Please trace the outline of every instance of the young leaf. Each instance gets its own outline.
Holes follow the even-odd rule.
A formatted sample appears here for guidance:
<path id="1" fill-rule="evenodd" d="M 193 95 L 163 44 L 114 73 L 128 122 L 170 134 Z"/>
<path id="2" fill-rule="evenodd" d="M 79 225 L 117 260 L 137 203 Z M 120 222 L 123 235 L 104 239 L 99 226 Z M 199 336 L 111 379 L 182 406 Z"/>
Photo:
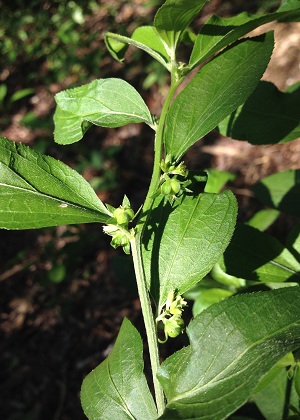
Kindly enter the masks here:
<path id="1" fill-rule="evenodd" d="M 109 32 L 105 33 L 105 42 L 108 49 L 111 54 L 117 61 L 122 62 L 124 61 L 126 51 L 128 46 L 132 45 L 146 52 L 168 69 L 169 69 L 169 57 L 161 40 L 156 31 L 154 27 L 150 26 L 145 26 L 141 27 L 138 27 L 133 33 L 131 38 L 117 34 Z"/>
<path id="2" fill-rule="evenodd" d="M 159 9 L 156 14 L 154 20 L 154 25 L 166 47 L 170 52 L 171 57 L 174 58 L 174 53 L 178 42 L 185 29 L 187 28 L 195 16 L 209 0 L 167 0 Z"/>
<path id="3" fill-rule="evenodd" d="M 142 27 L 138 27 L 133 33 L 132 35 L 132 39 L 139 42 L 148 47 L 152 50 L 160 54 L 167 63 L 171 60 L 154 26 L 142 26 Z"/>
<path id="4" fill-rule="evenodd" d="M 235 197 L 230 191 L 226 191 L 221 194 L 215 194 L 203 193 L 196 197 L 186 195 L 182 200 L 178 198 L 179 204 L 164 204 L 164 200 L 159 196 L 155 201 L 150 216 L 147 221 L 143 238 L 143 248 L 142 252 L 146 276 L 148 280 L 148 286 L 159 307 L 163 306 L 167 299 L 170 290 L 177 290 L 178 294 L 182 294 L 202 279 L 211 269 L 223 253 L 229 242 L 233 232 L 236 220 L 237 208 Z"/>
<path id="5" fill-rule="evenodd" d="M 269 61 L 273 48 L 273 34 L 269 33 L 258 37 L 239 41 L 221 53 L 201 69 L 177 97 L 172 104 L 166 119 L 165 141 L 167 152 L 178 160 L 190 146 L 214 128 L 228 115 L 246 100 L 256 87 Z"/>
<path id="6" fill-rule="evenodd" d="M 300 137 L 300 89 L 287 93 L 280 92 L 273 83 L 261 81 L 255 90 L 249 97 L 246 102 L 226 118 L 218 127 L 221 134 L 240 140 L 246 140 L 251 143 L 258 145 L 265 144 L 284 143 Z"/>
<path id="7" fill-rule="evenodd" d="M 57 143 L 64 144 L 70 144 L 79 141 L 87 130 L 92 124 L 105 127 L 119 127 L 131 123 L 139 123 L 144 122 L 152 127 L 152 120 L 150 112 L 142 98 L 136 90 L 128 83 L 120 79 L 109 78 L 95 80 L 88 84 L 75 88 L 66 90 L 59 93 L 55 96 L 57 107 L 54 117 L 55 129 L 54 134 L 54 138 Z"/>
<path id="8" fill-rule="evenodd" d="M 108 211 L 88 183 L 83 177 L 63 163 L 52 158 L 36 152 L 21 143 L 16 143 L 0 137 L 0 227 L 8 229 L 25 229 L 68 224 L 95 222 L 105 222 L 110 216 Z"/>
<path id="9" fill-rule="evenodd" d="M 295 216 L 300 216 L 300 202 L 299 198 L 300 188 L 300 170 L 287 170 L 289 171 L 280 172 L 269 176 L 263 179 L 252 187 L 257 198 L 264 204 L 269 207 L 271 207 Z"/>
<path id="10" fill-rule="evenodd" d="M 158 376 L 166 394 L 168 403 L 165 412 L 160 419 L 224 419 L 246 402 L 253 393 L 259 381 L 271 368 L 280 359 L 289 352 L 297 349 L 300 345 L 300 290 L 297 286 L 273 291 L 248 294 L 232 297 L 209 307 L 194 319 L 187 328 L 190 344 L 164 361 L 159 369 Z"/>
<path id="11" fill-rule="evenodd" d="M 224 270 L 231 275 L 249 280 L 254 280 L 267 283 L 271 282 L 300 281 L 300 264 L 293 256 L 277 239 L 250 226 L 238 223 L 231 241 L 224 254 L 223 258 Z"/>
<path id="12" fill-rule="evenodd" d="M 290 5 L 284 10 L 280 8 L 276 13 L 264 15 L 250 15 L 245 12 L 233 17 L 225 18 L 214 15 L 205 23 L 196 39 L 190 59 L 189 67 L 192 69 L 214 55 L 214 54 L 237 40 L 256 28 L 262 25 L 279 19 L 283 20 L 289 18 L 295 18 L 300 15 L 300 8 L 299 3 Z"/>
<path id="13" fill-rule="evenodd" d="M 143 349 L 141 337 L 133 325 L 126 319 L 124 319 L 117 339 L 113 349 L 109 356 L 84 379 L 81 391 L 81 402 L 84 411 L 89 420 L 108 419 L 132 420 L 157 419 L 157 414 L 155 405 L 147 384 L 143 371 L 144 365 L 142 355 Z"/>

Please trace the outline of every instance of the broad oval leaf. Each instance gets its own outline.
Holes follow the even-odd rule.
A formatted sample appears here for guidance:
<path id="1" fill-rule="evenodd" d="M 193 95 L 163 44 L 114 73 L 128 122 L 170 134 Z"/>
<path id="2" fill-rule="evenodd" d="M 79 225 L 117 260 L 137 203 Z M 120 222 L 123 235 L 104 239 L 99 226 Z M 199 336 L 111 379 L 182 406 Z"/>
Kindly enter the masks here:
<path id="1" fill-rule="evenodd" d="M 284 143 L 300 137 L 300 89 L 290 92 L 284 93 L 278 90 L 276 86 L 269 82 L 261 81 L 253 93 L 248 98 L 245 103 L 231 114 L 218 126 L 220 133 L 233 139 L 244 140 L 256 145 L 267 144 Z"/>
<path id="2" fill-rule="evenodd" d="M 192 69 L 214 55 L 218 51 L 234 42 L 251 31 L 260 26 L 279 19 L 283 20 L 288 18 L 295 19 L 300 16 L 300 8 L 299 4 L 290 4 L 284 11 L 280 8 L 276 13 L 261 15 L 250 15 L 245 12 L 233 17 L 226 18 L 214 15 L 206 21 L 196 39 L 190 59 L 190 63 L 189 67 Z"/>
<path id="3" fill-rule="evenodd" d="M 83 177 L 66 165 L 53 158 L 34 151 L 21 143 L 16 143 L 4 138 L 0 138 L 0 227 L 7 229 L 27 229 L 78 223 L 99 222 L 104 222 L 109 219 L 110 215 L 108 211 L 89 184 Z"/>
<path id="4" fill-rule="evenodd" d="M 154 19 L 154 25 L 166 47 L 168 49 L 174 52 L 181 35 L 191 22 L 195 16 L 209 0 L 167 0 L 158 10 Z"/>
<path id="5" fill-rule="evenodd" d="M 203 67 L 177 97 L 172 104 L 166 119 L 165 140 L 167 152 L 178 159 L 183 155 L 188 148 L 214 128 L 228 115 L 244 102 L 253 91 L 257 85 L 266 68 L 273 50 L 273 34 L 269 33 L 258 37 L 239 41 L 228 48 Z"/>
<path id="6" fill-rule="evenodd" d="M 246 402 L 253 393 L 260 379 L 286 354 L 300 347 L 300 287 L 290 287 L 272 291 L 248 294 L 232 297 L 211 306 L 196 317 L 188 326 L 187 331 L 190 341 L 190 346 L 186 347 L 165 360 L 158 371 L 158 376 L 166 394 L 168 402 L 165 412 L 160 418 L 172 420 L 179 419 L 194 419 L 219 420 L 224 419 Z"/>
<path id="7" fill-rule="evenodd" d="M 146 379 L 143 370 L 144 365 L 142 356 L 143 348 L 141 337 L 133 325 L 125 318 L 115 344 L 109 356 L 86 377 L 83 382 L 81 392 L 81 402 L 84 411 L 89 420 L 94 420 L 105 419 L 132 420 L 157 419 L 157 414 L 154 402 L 148 387 Z"/>
<path id="8" fill-rule="evenodd" d="M 252 188 L 257 198 L 265 205 L 279 210 L 291 215 L 300 216 L 300 202 L 299 198 L 300 190 L 300 170 L 289 170 L 287 171 L 279 172 L 264 178 L 253 186 Z"/>
<path id="9" fill-rule="evenodd" d="M 147 221 L 143 238 L 143 244 L 142 255 L 149 288 L 160 309 L 164 304 L 170 290 L 176 290 L 180 294 L 184 293 L 203 278 L 220 258 L 228 244 L 233 233 L 236 220 L 237 208 L 235 197 L 229 190 L 219 194 L 203 193 L 196 197 L 186 195 L 172 206 L 168 203 L 164 204 L 164 200 L 160 197 L 155 200 L 152 211 Z"/>
<path id="10" fill-rule="evenodd" d="M 232 239 L 223 256 L 223 268 L 228 274 L 248 280 L 252 280 L 267 283 L 275 282 L 279 283 L 287 281 L 291 282 L 295 281 L 300 282 L 300 264 L 290 252 L 275 238 L 250 226 L 238 222 L 234 233 Z"/>
<path id="11" fill-rule="evenodd" d="M 152 120 L 150 112 L 142 98 L 136 90 L 124 80 L 113 78 L 95 80 L 88 84 L 75 88 L 63 91 L 55 95 L 55 99 L 57 103 L 57 107 L 54 117 L 55 129 L 54 134 L 54 138 L 57 143 L 64 144 L 70 144 L 79 141 L 83 136 L 87 129 L 93 124 L 105 127 L 119 127 L 131 123 L 139 123 L 144 122 L 152 127 Z"/>

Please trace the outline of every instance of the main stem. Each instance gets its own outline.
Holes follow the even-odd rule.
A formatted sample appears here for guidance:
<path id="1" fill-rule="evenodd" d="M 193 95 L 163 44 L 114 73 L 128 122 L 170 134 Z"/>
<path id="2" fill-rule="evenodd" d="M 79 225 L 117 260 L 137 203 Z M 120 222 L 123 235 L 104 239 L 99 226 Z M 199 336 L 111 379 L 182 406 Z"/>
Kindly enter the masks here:
<path id="1" fill-rule="evenodd" d="M 144 270 L 141 252 L 141 247 L 143 228 L 151 210 L 153 202 L 153 196 L 159 187 L 161 169 L 160 164 L 162 159 L 163 141 L 163 133 L 167 112 L 176 89 L 182 80 L 178 80 L 172 83 L 164 104 L 158 125 L 155 140 L 153 172 L 148 192 L 143 206 L 142 213 L 136 228 L 136 235 L 131 241 L 131 247 L 135 272 L 139 296 L 141 304 L 141 308 L 144 320 L 148 344 L 155 396 L 158 414 L 160 416 L 164 412 L 165 406 L 165 400 L 162 387 L 157 377 L 157 372 L 160 365 L 156 327 L 149 295 L 146 278 Z"/>
<path id="2" fill-rule="evenodd" d="M 131 240 L 131 247 L 137 284 L 138 292 L 141 304 L 142 313 L 145 325 L 146 332 L 151 365 L 154 389 L 158 414 L 159 416 L 163 413 L 165 406 L 165 400 L 163 390 L 157 378 L 157 373 L 159 365 L 159 355 L 155 321 L 154 320 L 149 294 L 147 288 L 141 255 L 141 249 L 140 242 L 141 236 L 139 233 L 135 238 Z"/>

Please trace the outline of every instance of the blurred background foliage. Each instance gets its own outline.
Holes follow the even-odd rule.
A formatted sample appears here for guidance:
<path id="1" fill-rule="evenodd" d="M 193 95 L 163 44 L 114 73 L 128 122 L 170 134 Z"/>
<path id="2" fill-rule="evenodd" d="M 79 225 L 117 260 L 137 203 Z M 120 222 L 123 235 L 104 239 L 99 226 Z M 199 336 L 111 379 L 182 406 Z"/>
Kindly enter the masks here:
<path id="1" fill-rule="evenodd" d="M 107 356 L 124 316 L 128 316 L 142 332 L 143 326 L 133 278 L 131 261 L 120 252 L 109 247 L 109 238 L 103 235 L 101 227 L 93 225 L 81 225 L 30 231 L 0 231 L 0 392 L 2 396 L 1 417 L 6 420 L 71 420 L 84 419 L 79 400 L 79 393 L 82 377 Z M 55 107 L 54 96 L 58 91 L 88 82 L 96 78 L 121 77 L 135 86 L 141 93 L 152 112 L 159 114 L 168 80 L 165 70 L 140 51 L 129 48 L 125 65 L 113 61 L 105 47 L 103 39 L 106 31 L 130 35 L 137 26 L 151 23 L 156 7 L 162 4 L 162 0 L 73 0 L 69 1 L 29 0 L 0 0 L 0 135 L 28 144 L 35 149 L 60 159 L 81 173 L 89 181 L 103 201 L 118 207 L 125 192 L 137 211 L 143 201 L 152 167 L 153 139 L 149 128 L 136 125 L 109 130 L 99 127 L 92 127 L 81 142 L 68 146 L 58 146 L 53 141 L 53 115 Z M 230 156 L 231 166 L 225 167 L 226 155 L 210 149 L 217 139 L 216 134 L 212 134 L 186 157 L 190 169 L 215 166 L 238 174 L 235 186 L 239 201 L 242 216 L 249 217 L 258 209 L 258 203 L 245 191 L 246 163 L 253 162 L 248 152 Z M 274 0 L 212 0 L 192 26 L 196 30 L 213 13 L 230 16 L 245 10 L 251 13 L 274 10 L 281 2 Z M 186 44 L 180 53 L 184 59 L 191 47 Z M 257 180 L 254 175 L 252 166 L 251 184 Z M 181 347 L 181 337 L 174 345 Z M 240 150 L 235 142 L 234 151 Z M 257 162 L 262 156 L 255 155 Z M 269 166 L 268 171 L 277 169 Z"/>

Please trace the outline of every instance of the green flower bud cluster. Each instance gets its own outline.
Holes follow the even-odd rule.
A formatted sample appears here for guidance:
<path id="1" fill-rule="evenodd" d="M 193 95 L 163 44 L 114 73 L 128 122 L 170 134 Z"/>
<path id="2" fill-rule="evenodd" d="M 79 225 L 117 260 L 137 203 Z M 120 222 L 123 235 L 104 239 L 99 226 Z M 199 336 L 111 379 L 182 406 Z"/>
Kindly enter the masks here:
<path id="1" fill-rule="evenodd" d="M 160 192 L 169 200 L 171 204 L 178 195 L 184 190 L 183 183 L 185 179 L 188 174 L 188 172 L 183 162 L 182 162 L 177 165 L 173 161 L 172 157 L 168 154 L 165 159 L 161 160 L 161 170 L 163 171 L 163 175 L 161 177 L 161 183 Z"/>
<path id="2" fill-rule="evenodd" d="M 168 295 L 168 297 L 163 309 L 162 309 L 161 313 L 156 319 L 156 323 L 162 322 L 164 328 L 165 340 L 157 340 L 161 343 L 165 343 L 169 337 L 174 338 L 184 331 L 184 322 L 182 319 L 182 315 L 184 308 L 188 303 L 183 299 L 181 295 L 177 295 L 172 289 Z"/>
<path id="3" fill-rule="evenodd" d="M 126 254 L 130 254 L 130 240 L 134 237 L 135 233 L 134 228 L 129 229 L 128 225 L 133 219 L 135 215 L 130 205 L 129 199 L 125 196 L 123 200 L 122 205 L 117 208 L 107 205 L 107 207 L 110 211 L 112 217 L 108 220 L 108 224 L 102 228 L 105 233 L 113 237 L 110 243 L 112 247 L 116 248 L 121 246 Z"/>
<path id="4" fill-rule="evenodd" d="M 113 211 L 113 216 L 116 220 L 118 225 L 125 226 L 127 226 L 129 222 L 133 220 L 134 216 L 134 212 L 130 207 L 126 207 L 120 206 Z"/>
<path id="5" fill-rule="evenodd" d="M 162 160 L 160 166 L 161 166 L 161 170 L 166 174 L 171 175 L 180 175 L 184 177 L 188 176 L 188 169 L 187 171 L 185 164 L 184 166 L 184 162 L 180 162 L 177 166 L 176 164 L 173 160 L 170 154 L 167 154 L 166 158 Z"/>

